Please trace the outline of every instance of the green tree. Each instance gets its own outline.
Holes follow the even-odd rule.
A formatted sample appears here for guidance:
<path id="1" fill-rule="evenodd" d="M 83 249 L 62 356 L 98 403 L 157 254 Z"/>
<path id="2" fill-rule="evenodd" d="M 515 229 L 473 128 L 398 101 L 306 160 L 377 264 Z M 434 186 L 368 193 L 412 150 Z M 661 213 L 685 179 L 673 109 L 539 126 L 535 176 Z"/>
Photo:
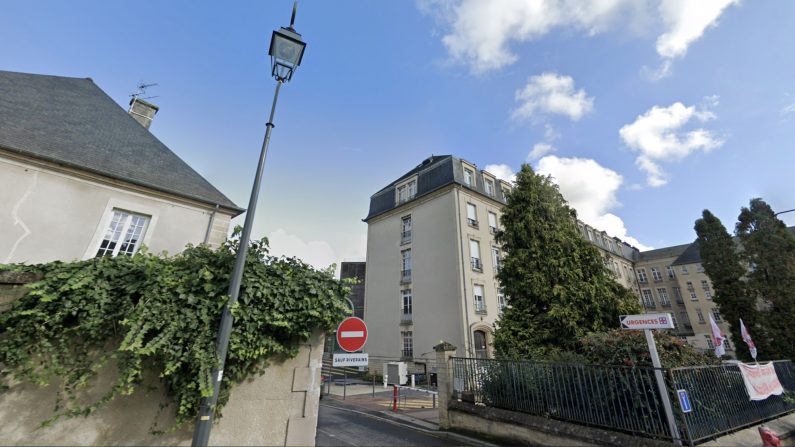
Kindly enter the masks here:
<path id="1" fill-rule="evenodd" d="M 597 249 L 581 237 L 576 221 L 576 212 L 568 206 L 555 184 L 547 177 L 535 174 L 530 166 L 525 164 L 517 175 L 516 186 L 509 196 L 501 218 L 502 228 L 495 236 L 507 255 L 498 276 L 511 305 L 504 311 L 494 335 L 494 342 L 498 355 L 505 357 L 530 357 L 545 356 L 558 351 L 577 350 L 579 338 L 590 332 L 597 332 L 615 328 L 620 314 L 639 311 L 638 298 L 615 281 Z"/>
<path id="2" fill-rule="evenodd" d="M 743 277 L 745 273 L 734 240 L 718 218 L 708 210 L 704 210 L 701 218 L 695 221 L 695 229 L 703 267 L 711 280 L 715 293 L 714 301 L 719 307 L 721 314 L 730 324 L 732 340 L 742 358 L 748 361 L 751 357 L 740 333 L 739 320 L 742 318 L 747 328 L 757 336 L 755 340 L 760 350 L 765 351 L 764 340 L 758 321 L 755 296 L 747 287 Z"/>
<path id="3" fill-rule="evenodd" d="M 736 233 L 742 245 L 741 257 L 748 268 L 748 285 L 755 295 L 763 309 L 759 323 L 763 327 L 767 343 L 767 352 L 760 351 L 760 355 L 769 358 L 782 358 L 795 359 L 795 331 L 791 328 L 795 317 L 795 238 L 783 222 L 776 217 L 771 207 L 759 197 L 750 201 L 749 207 L 741 209 L 736 228 Z"/>

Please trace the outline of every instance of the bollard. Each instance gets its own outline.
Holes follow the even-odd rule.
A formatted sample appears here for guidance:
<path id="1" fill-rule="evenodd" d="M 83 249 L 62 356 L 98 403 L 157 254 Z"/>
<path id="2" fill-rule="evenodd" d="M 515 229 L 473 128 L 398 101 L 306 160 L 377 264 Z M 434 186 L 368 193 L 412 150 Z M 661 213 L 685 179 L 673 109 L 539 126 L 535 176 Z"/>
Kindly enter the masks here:
<path id="1" fill-rule="evenodd" d="M 343 400 L 347 399 L 346 398 L 347 384 L 347 370 L 344 374 L 343 381 L 344 379 L 343 392 Z"/>
<path id="2" fill-rule="evenodd" d="M 376 375 L 372 374 L 372 397 L 375 397 L 375 376 Z"/>
<path id="3" fill-rule="evenodd" d="M 413 373 L 411 376 L 411 386 L 413 389 L 416 385 L 415 384 L 415 376 Z"/>
<path id="4" fill-rule="evenodd" d="M 433 402 L 432 408 L 436 408 L 436 394 L 432 394 Z"/>
<path id="5" fill-rule="evenodd" d="M 397 385 L 393 385 L 393 412 L 397 412 L 398 407 L 398 387 Z"/>

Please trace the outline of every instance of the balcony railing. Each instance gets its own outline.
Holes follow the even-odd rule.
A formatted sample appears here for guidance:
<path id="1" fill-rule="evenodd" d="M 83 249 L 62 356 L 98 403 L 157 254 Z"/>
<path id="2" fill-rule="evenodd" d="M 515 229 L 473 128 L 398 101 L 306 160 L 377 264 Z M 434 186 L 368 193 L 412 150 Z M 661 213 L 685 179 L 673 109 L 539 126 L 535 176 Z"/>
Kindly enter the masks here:
<path id="1" fill-rule="evenodd" d="M 469 226 L 476 228 L 478 228 L 478 221 L 475 219 L 467 218 L 467 222 Z"/>
<path id="2" fill-rule="evenodd" d="M 670 308 L 671 306 L 671 302 L 666 300 L 667 301 L 661 301 L 661 307 L 666 308 Z"/>
<path id="3" fill-rule="evenodd" d="M 406 313 L 405 311 L 401 313 L 401 324 L 412 324 L 413 320 L 413 316 L 411 312 Z"/>
<path id="4" fill-rule="evenodd" d="M 401 359 L 404 360 L 409 360 L 413 359 L 413 349 L 403 349 L 401 355 Z"/>
<path id="5" fill-rule="evenodd" d="M 655 303 L 653 302 L 644 302 L 644 307 L 648 309 L 655 309 L 656 307 Z"/>
<path id="6" fill-rule="evenodd" d="M 412 238 L 412 234 L 411 230 L 406 230 L 408 231 L 403 231 L 401 235 L 401 244 L 405 244 L 410 243 Z"/>
<path id="7" fill-rule="evenodd" d="M 478 258 L 472 257 L 471 260 L 471 265 L 472 269 L 478 271 L 482 271 L 482 264 L 480 259 Z"/>
<path id="8" fill-rule="evenodd" d="M 412 274 L 412 270 L 410 269 L 406 269 L 408 270 L 402 270 L 401 275 L 401 283 L 406 283 L 411 282 Z"/>
<path id="9" fill-rule="evenodd" d="M 484 314 L 487 312 L 485 303 L 476 301 L 474 304 L 475 310 L 475 312 L 480 314 Z"/>
<path id="10" fill-rule="evenodd" d="M 489 230 L 490 234 L 496 234 L 497 230 L 497 228 L 493 226 L 489 226 Z"/>

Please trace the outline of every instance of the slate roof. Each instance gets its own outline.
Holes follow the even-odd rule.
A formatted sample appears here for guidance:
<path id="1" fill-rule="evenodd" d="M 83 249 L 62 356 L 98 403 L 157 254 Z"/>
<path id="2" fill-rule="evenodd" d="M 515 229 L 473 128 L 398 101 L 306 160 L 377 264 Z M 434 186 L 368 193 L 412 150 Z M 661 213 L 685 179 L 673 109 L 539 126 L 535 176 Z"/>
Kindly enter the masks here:
<path id="1" fill-rule="evenodd" d="M 217 204 L 239 215 L 243 211 L 135 120 L 89 78 L 74 78 L 0 71 L 0 148 L 5 150 L 82 170 L 213 205 Z"/>
<path id="2" fill-rule="evenodd" d="M 467 185 L 463 180 L 463 165 L 461 159 L 450 155 L 432 155 L 417 166 L 371 196 L 369 212 L 367 217 L 363 219 L 365 222 L 404 204 L 395 204 L 395 189 L 398 184 L 417 174 L 417 188 L 415 198 L 403 203 L 409 203 L 421 197 L 448 185 L 456 183 L 467 189 L 477 192 L 484 196 L 505 204 L 506 200 L 501 189 L 495 184 L 496 193 L 492 196 L 486 194 L 483 173 L 476 169 L 474 173 L 474 185 Z"/>
<path id="3" fill-rule="evenodd" d="M 680 245 L 645 251 L 639 253 L 638 261 L 647 261 L 679 256 L 689 248 L 693 244 L 684 244 Z"/>

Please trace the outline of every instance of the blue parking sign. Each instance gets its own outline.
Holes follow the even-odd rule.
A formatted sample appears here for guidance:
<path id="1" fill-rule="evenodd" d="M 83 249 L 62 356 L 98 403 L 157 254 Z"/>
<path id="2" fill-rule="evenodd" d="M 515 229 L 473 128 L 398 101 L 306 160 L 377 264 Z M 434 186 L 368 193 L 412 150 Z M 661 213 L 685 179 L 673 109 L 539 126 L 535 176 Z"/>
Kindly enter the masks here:
<path id="1" fill-rule="evenodd" d="M 677 390 L 677 394 L 679 399 L 680 406 L 683 412 L 687 413 L 692 411 L 692 407 L 687 391 L 683 389 Z"/>

